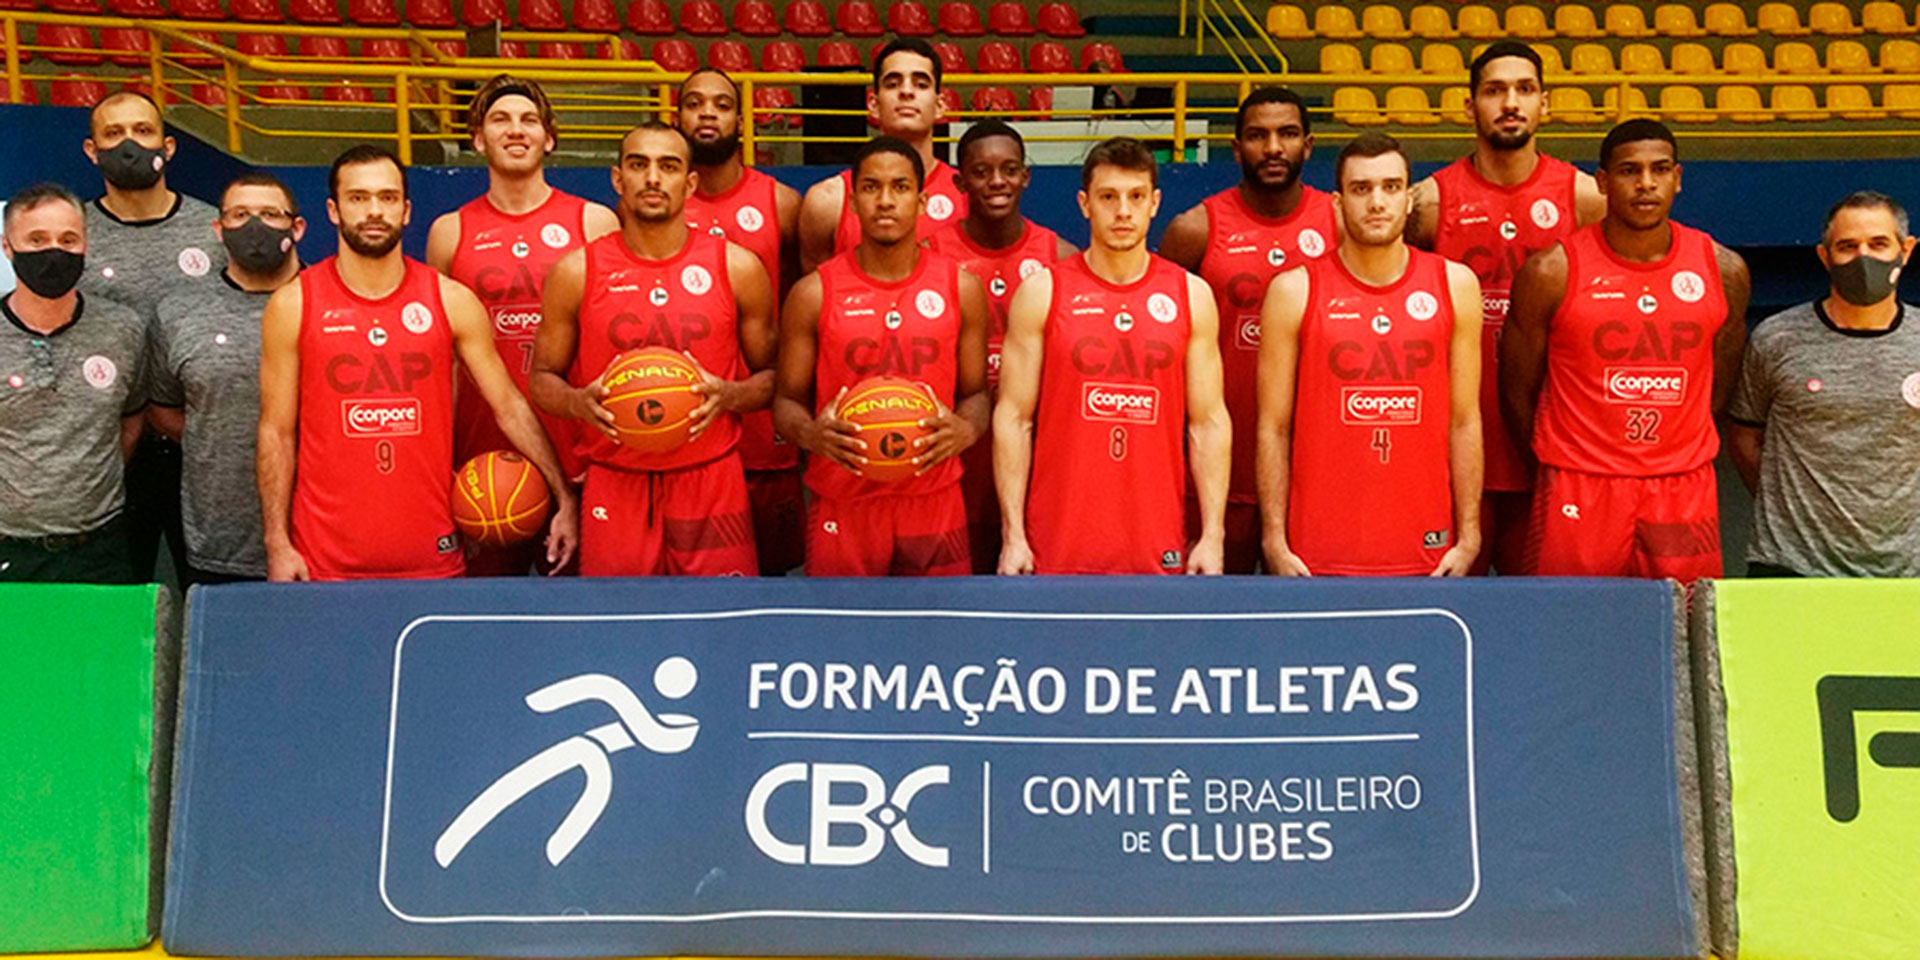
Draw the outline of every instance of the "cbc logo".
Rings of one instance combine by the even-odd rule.
[[[925,843],[913,833],[909,819],[910,805],[924,789],[950,783],[949,765],[926,765],[907,774],[890,790],[878,772],[858,764],[789,762],[774,767],[756,781],[747,798],[744,823],[753,842],[768,857],[783,864],[822,866],[860,866],[874,861],[883,853],[889,839],[910,860],[928,867],[944,868],[949,865],[949,849]],[[807,787],[807,835],[801,843],[776,836],[767,823],[767,807],[777,793],[795,784]],[[858,800],[838,803],[832,798],[838,786],[844,798],[847,789],[857,789]],[[834,827],[840,826],[843,839],[850,830],[858,834],[857,842],[833,842]]]

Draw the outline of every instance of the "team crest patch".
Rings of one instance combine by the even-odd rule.
[[[1530,209],[1531,220],[1541,229],[1553,229],[1560,221],[1560,212],[1557,206],[1551,200],[1543,198],[1534,202]]]
[[[1310,258],[1317,258],[1326,252],[1326,240],[1316,229],[1308,228],[1301,231],[1297,237],[1296,248],[1304,255]]]
[[[1286,251],[1280,247],[1276,246],[1269,249],[1267,253],[1267,260],[1270,265],[1277,268],[1285,264],[1287,258]]]
[[[741,229],[750,232],[758,232],[764,225],[766,217],[755,207],[747,206],[739,209],[735,215],[736,222]]]
[[[1405,308],[1409,316],[1418,321],[1429,321],[1437,314],[1439,304],[1437,299],[1432,293],[1425,291],[1415,291],[1408,296],[1405,302]]]
[[[385,345],[388,339],[388,335],[383,327],[375,326],[368,330],[368,339],[371,345],[377,348]]]
[[[705,267],[695,264],[685,267],[681,274],[681,282],[684,289],[690,294],[697,296],[702,295],[710,291],[713,285],[713,276]]]
[[[1373,317],[1370,323],[1371,327],[1376,334],[1387,335],[1392,329],[1391,319],[1383,313]]]
[[[183,274],[193,277],[201,277],[206,275],[211,267],[211,259],[205,251],[198,247],[188,247],[181,250],[177,258],[177,265]]]
[[[890,330],[896,330],[903,324],[903,315],[897,310],[889,310],[884,319],[885,326]]]
[[[530,252],[530,247],[525,241],[516,241],[511,248],[512,255],[516,258],[525,258]]]
[[[1116,329],[1123,333],[1129,332],[1134,327],[1134,319],[1130,313],[1123,310],[1115,314],[1113,318],[1113,323]]]
[[[993,297],[1004,297],[1008,288],[1005,279],[999,276],[994,276],[989,283],[989,289]]]
[[[566,247],[571,240],[570,232],[562,225],[555,223],[550,223],[543,226],[540,235],[542,242],[551,248],[556,249]]]
[[[1920,409],[1920,372],[1913,372],[1903,379],[1901,391],[1903,400],[1912,408]]]
[[[1659,304],[1657,298],[1649,292],[1641,294],[1637,302],[1637,308],[1644,314],[1652,315],[1658,308]]]
[[[649,291],[648,298],[650,303],[655,306],[663,306],[668,302],[670,295],[664,287],[656,286]]]
[[[116,364],[108,357],[96,354],[88,357],[83,361],[82,368],[83,377],[89,385],[98,390],[105,390],[111,387],[117,379],[118,370]]]
[[[433,321],[432,312],[422,303],[415,301],[409,303],[402,309],[401,318],[403,326],[409,331],[415,334],[425,334],[431,329]]]
[[[953,215],[955,208],[952,199],[943,195],[934,195],[928,198],[926,207],[928,215],[937,221],[945,221]]]
[[[1503,240],[1512,241],[1517,237],[1518,231],[1517,225],[1510,220],[1502,221],[1498,231]]]
[[[1018,276],[1023,280],[1042,270],[1044,265],[1036,258],[1026,258],[1020,261],[1018,269]]]
[[[1156,321],[1164,324],[1173,322],[1177,318],[1178,312],[1178,307],[1173,298],[1164,293],[1153,293],[1147,301],[1147,308],[1149,313]]]
[[[1671,281],[1671,288],[1677,298],[1686,303],[1697,303],[1705,296],[1705,286],[1703,278],[1698,274],[1689,270],[1683,270],[1674,274]]]
[[[920,291],[915,298],[915,307],[922,316],[928,319],[935,319],[942,315],[947,308],[943,296],[938,292],[930,289]]]

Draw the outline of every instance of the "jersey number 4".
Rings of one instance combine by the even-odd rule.
[[[1370,447],[1377,452],[1381,463],[1385,464],[1390,462],[1392,444],[1390,430],[1383,427],[1373,429]]]

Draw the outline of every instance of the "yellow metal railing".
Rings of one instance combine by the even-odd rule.
[[[1195,0],[1193,8],[1196,56],[1205,54],[1207,34],[1210,30],[1242,73],[1287,73],[1289,69],[1287,58],[1261,23],[1250,11],[1242,0]],[[1264,45],[1275,66],[1270,67],[1251,37],[1257,37]],[[1183,0],[1181,34],[1186,34],[1185,5]]]

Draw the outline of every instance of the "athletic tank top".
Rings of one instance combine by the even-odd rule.
[[[922,249],[912,273],[900,281],[880,281],[863,273],[854,250],[834,257],[821,266],[822,304],[818,328],[815,388],[816,414],[830,404],[843,387],[850,388],[871,376],[889,375],[924,384],[949,409],[956,403],[958,337],[961,325],[958,285],[959,266],[953,259]],[[870,481],[826,459],[813,460],[806,468],[805,481],[813,493],[841,501],[878,496],[916,496],[938,491],[958,482],[962,469],[959,458],[950,458],[923,475],[892,482]]]
[[[1177,574],[1184,570],[1186,466],[1184,451],[1187,423],[1185,365],[1192,327],[1185,269],[1154,255],[1143,277],[1123,287],[1096,276],[1080,253],[1053,268],[1053,293],[1045,328],[1041,386],[1036,412],[1026,523],[1037,572],[1059,574]]]
[[[1277,273],[1326,254],[1339,238],[1331,195],[1304,185],[1300,203],[1290,215],[1276,219],[1261,216],[1246,205],[1236,185],[1205,199],[1210,233],[1198,272],[1213,290],[1219,317],[1219,339],[1226,401],[1233,425],[1233,456],[1229,492],[1230,502],[1257,503],[1254,462],[1257,445],[1257,386],[1261,307],[1268,284]]]
[[[587,245],[585,287],[578,317],[578,345],[568,381],[581,387],[597,379],[617,355],[629,350],[657,346],[691,353],[707,371],[723,379],[742,379],[746,373],[736,330],[737,313],[726,262],[728,240],[692,231],[680,252],[667,260],[644,259],[632,253],[618,231]],[[649,455],[625,446],[584,424],[577,431],[577,450],[583,459],[593,464],[628,471],[668,471],[705,463],[732,451],[740,434],[738,415],[721,413],[702,435],[674,451]]]
[[[455,577],[464,572],[464,560],[451,516],[454,349],[440,295],[439,274],[421,262],[406,259],[404,280],[393,293],[374,301],[349,291],[337,273],[337,260],[329,259],[302,271],[298,438],[290,519],[292,540],[316,579]]]
[[[683,213],[691,229],[723,237],[755,253],[767,272],[775,302],[775,323],[783,289],[781,285],[781,239],[778,217],[777,180],[752,168],[745,168],[743,178],[726,192],[708,197],[695,191],[687,199]],[[774,470],[792,468],[798,464],[798,451],[774,432],[771,410],[761,410],[741,416],[741,435],[738,448],[745,470]]]
[[[1485,489],[1497,491],[1522,491],[1532,488],[1532,477],[1518,442],[1507,430],[1499,401],[1498,343],[1510,305],[1513,280],[1529,255],[1557,244],[1577,229],[1577,168],[1542,153],[1529,179],[1509,187],[1493,184],[1480,175],[1469,157],[1461,159],[1434,174],[1440,205],[1433,252],[1470,267],[1481,282],[1483,303],[1481,407],[1486,453]]]
[[[990,311],[988,370],[990,383],[998,387],[1000,356],[1007,323],[1007,309],[1020,282],[1057,261],[1057,236],[1053,231],[1023,219],[1023,231],[1019,240],[1004,249],[990,249],[979,246],[968,236],[960,220],[955,220],[932,234],[926,243],[931,250],[957,260],[961,267],[976,276],[986,288]]]
[[[1308,265],[1309,299],[1300,334],[1289,478],[1288,544],[1316,575],[1426,575],[1437,565],[1454,538],[1449,456],[1450,418],[1449,346],[1455,322],[1445,259],[1410,247],[1406,271],[1396,283],[1375,287],[1354,276],[1336,253]]]
[[[1667,257],[1653,263],[1632,263],[1613,253],[1597,224],[1579,231],[1563,243],[1568,261],[1567,292],[1550,323],[1546,373],[1532,445],[1542,462],[1565,469],[1615,476],[1654,476],[1684,473],[1712,461],[1720,446],[1711,411],[1714,371],[1713,342],[1728,312],[1713,239],[1705,233],[1670,221],[1673,241]]]
[[[962,218],[967,214],[967,197],[959,184],[956,170],[943,161],[936,160],[926,172],[924,190],[926,202],[916,221],[916,239],[923,241],[944,225]],[[853,175],[851,169],[839,173],[844,189],[842,210],[835,234],[834,253],[846,253],[861,242],[862,231],[853,203]]]

